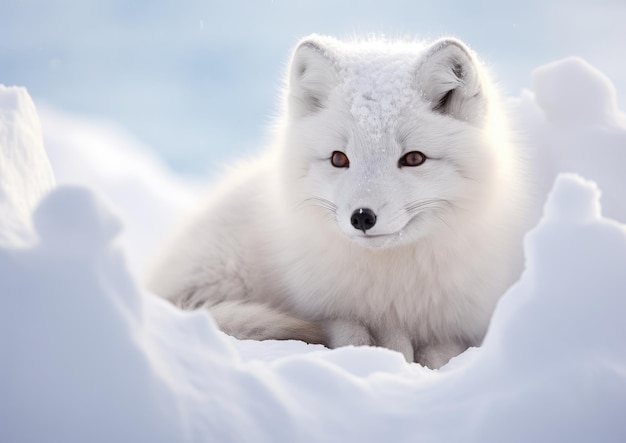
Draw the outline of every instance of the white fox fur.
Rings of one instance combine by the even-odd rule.
[[[402,352],[407,360],[437,368],[468,347],[481,344],[497,300],[521,272],[521,238],[525,226],[526,188],[517,150],[510,140],[495,91],[472,51],[455,39],[442,39],[430,45],[413,42],[364,41],[346,42],[314,35],[300,41],[292,55],[285,93],[284,108],[273,146],[263,157],[238,168],[217,188],[201,211],[162,253],[149,278],[149,288],[185,309],[208,308],[221,329],[237,338],[268,339],[299,339],[332,347],[347,345],[379,345]],[[403,164],[408,151],[425,154],[424,163],[416,166]],[[376,218],[361,222],[355,214],[366,207]],[[347,166],[336,162],[335,152],[346,154]]]

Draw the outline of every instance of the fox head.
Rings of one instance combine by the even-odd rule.
[[[312,210],[323,217],[314,223],[321,222],[364,247],[375,248],[409,243],[437,231],[453,230],[460,221],[472,223],[473,215],[491,210],[491,203],[502,192],[497,185],[499,177],[506,176],[506,149],[493,122],[493,100],[488,81],[473,53],[460,40],[442,39],[430,45],[408,42],[372,41],[345,43],[327,37],[311,36],[301,41],[294,51],[289,69],[285,104],[284,137],[281,143],[282,168],[288,180],[282,184],[295,204]]]

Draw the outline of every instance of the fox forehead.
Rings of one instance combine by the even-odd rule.
[[[416,57],[408,58],[407,54],[387,54],[379,57],[359,58],[343,65],[339,71],[339,82],[335,89],[337,98],[345,100],[349,108],[350,113],[362,133],[366,133],[368,137],[378,141],[386,134],[393,134],[398,122],[407,108],[414,106],[419,97],[419,93],[415,86]]]
[[[329,156],[335,150],[344,152],[348,154],[369,157],[385,157],[391,155],[397,155],[414,150],[426,149],[426,142],[436,135],[431,132],[437,132],[440,137],[436,122],[431,121],[432,117],[424,105],[418,102],[412,102],[403,109],[395,108],[393,117],[378,114],[381,110],[377,104],[372,104],[364,119],[360,119],[351,112],[349,108],[354,108],[349,97],[336,97],[337,102],[332,103],[313,120],[309,120],[310,129],[311,145],[322,157]]]

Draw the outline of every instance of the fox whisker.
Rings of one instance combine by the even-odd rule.
[[[336,215],[337,209],[337,205],[328,200],[321,197],[313,196],[305,199],[298,203],[297,208],[299,209],[307,207],[320,207],[328,211],[331,215]]]

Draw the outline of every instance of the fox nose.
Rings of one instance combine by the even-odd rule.
[[[351,219],[351,223],[354,228],[363,231],[364,233],[375,225],[377,217],[375,213],[371,209],[365,208],[359,208],[352,213]]]

